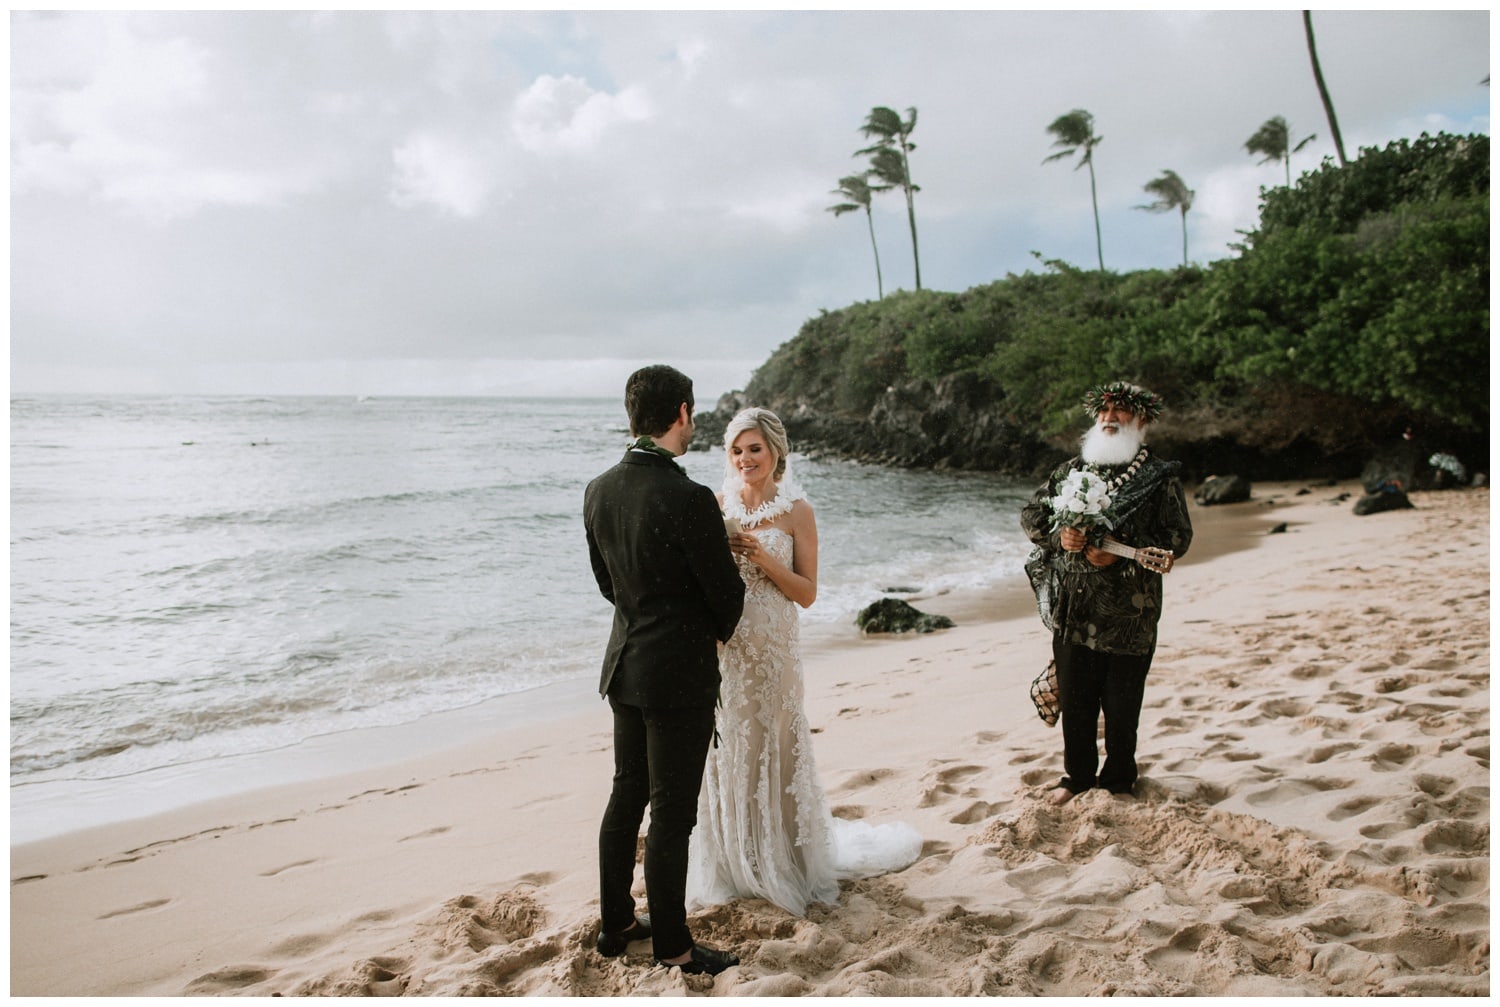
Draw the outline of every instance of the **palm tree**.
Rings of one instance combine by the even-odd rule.
[[[1192,205],[1195,194],[1174,171],[1164,170],[1162,176],[1147,183],[1143,187],[1146,192],[1157,197],[1155,202],[1136,207],[1151,212],[1166,212],[1176,208],[1181,212],[1183,244],[1183,265],[1188,266],[1186,214]]]
[[[871,187],[866,175],[851,175],[840,179],[838,187],[831,193],[845,197],[847,201],[825,208],[836,216],[863,208],[867,215],[867,222],[874,252],[875,266],[877,274],[877,286],[879,298],[883,300],[883,284],[871,209],[873,192],[882,191],[885,187]]]
[[[1347,165],[1341,136],[1329,92],[1323,77],[1317,53],[1310,11],[1303,10],[1303,19],[1308,49],[1315,79],[1329,124],[1337,155],[1341,166]]]
[[[1096,183],[1093,166],[1093,150],[1103,139],[1093,133],[1094,122],[1091,113],[1081,109],[1076,109],[1057,118],[1046,129],[1057,138],[1053,145],[1064,149],[1044,159],[1045,163],[1069,157],[1081,151],[1082,155],[1074,170],[1087,164],[1089,170],[1096,228],[1096,238],[1100,271],[1104,270],[1102,254],[1102,233],[1100,227]]]
[[[1315,139],[1317,134],[1312,134],[1300,141],[1296,146],[1289,149],[1290,141],[1290,128],[1285,118],[1281,116],[1274,116],[1263,123],[1260,127],[1244,144],[1248,153],[1265,155],[1259,163],[1266,163],[1277,160],[1283,161],[1285,167],[1286,183],[1290,188],[1290,172],[1289,165],[1290,153],[1298,152]]]
[[[916,289],[921,290],[920,266],[913,194],[921,189],[911,181],[908,155],[916,146],[908,140],[917,123],[917,109],[907,108],[908,118],[904,121],[892,108],[876,107],[871,110],[861,130],[867,138],[877,138],[876,143],[856,152],[855,156],[871,155],[871,173],[883,183],[876,191],[900,187],[905,195],[912,240]]]

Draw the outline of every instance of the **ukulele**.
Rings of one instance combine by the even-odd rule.
[[[1126,559],[1133,560],[1146,569],[1159,574],[1167,574],[1171,569],[1175,558],[1172,551],[1155,547],[1133,547],[1122,543],[1112,538],[1105,537],[1099,547],[1104,551]]]

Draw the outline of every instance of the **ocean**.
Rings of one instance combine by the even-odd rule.
[[[319,739],[416,722],[566,683],[592,688],[612,614],[592,578],[580,521],[586,481],[619,459],[628,438],[620,401],[584,399],[44,396],[11,399],[11,734],[12,842],[24,841],[146,808],[125,784],[163,781],[156,790],[204,796],[190,781],[220,773],[207,792],[252,783],[222,772],[226,760],[298,748]],[[820,597],[802,616],[809,638],[851,633],[854,614],[887,590],[980,591],[1020,577],[1027,548],[1016,512],[1033,488],[991,474],[906,471],[798,455],[790,460],[816,512],[820,538]],[[723,476],[723,451],[717,448],[680,459],[690,476],[717,489]]]

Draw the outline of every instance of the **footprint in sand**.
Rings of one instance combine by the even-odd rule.
[[[894,775],[894,771],[889,769],[870,769],[851,774],[840,784],[834,789],[841,791],[857,790],[872,786]]]
[[[96,917],[99,921],[147,911],[169,904],[172,900],[165,898],[161,898],[144,902],[136,905],[108,912]]]
[[[1413,781],[1419,790],[1432,797],[1442,797],[1451,792],[1456,783],[1452,778],[1429,774],[1417,774]]]
[[[1254,751],[1237,749],[1222,753],[1219,757],[1226,761],[1231,762],[1254,761],[1263,758],[1262,753]]]
[[[261,877],[274,877],[286,871],[316,863],[317,859],[307,859],[298,861],[265,871],[260,874]]]
[[[1374,769],[1379,772],[1393,772],[1399,770],[1415,756],[1415,749],[1409,745],[1391,743],[1384,745],[1366,759],[1372,763]]]
[[[450,826],[439,826],[424,831],[400,838],[397,842],[405,842],[444,834],[452,830]],[[533,803],[546,803],[544,801]]]
[[[1309,712],[1310,708],[1307,704],[1293,699],[1286,698],[1267,701],[1259,707],[1261,714],[1269,718],[1298,717],[1303,716]]]
[[[935,783],[925,789],[917,806],[928,807],[945,802],[954,796],[975,797],[978,793],[972,788],[959,789],[958,783],[984,771],[984,767],[973,765],[949,766],[934,775]]]
[[[277,972],[254,966],[229,966],[201,976],[189,983],[183,993],[190,996],[211,995],[222,992],[232,992],[264,982],[274,977]]]
[[[960,825],[971,825],[992,817],[1002,809],[1002,805],[978,801],[970,805],[962,811],[948,818],[949,823]]]
[[[1391,838],[1403,832],[1408,831],[1411,826],[1401,823],[1388,822],[1359,827],[1359,834],[1367,839],[1383,840]]]
[[[1321,778],[1304,779],[1287,779],[1265,789],[1246,796],[1246,803],[1252,806],[1262,806],[1282,803],[1315,793],[1344,789],[1352,785],[1352,781]]]
[[[497,945],[508,944],[536,934],[545,918],[545,909],[527,892],[512,890],[485,902],[473,896],[459,896],[444,905],[444,914],[447,918],[443,943],[448,949],[455,950],[461,946],[477,953]]]
[[[1482,854],[1488,851],[1488,828],[1464,821],[1445,820],[1433,823],[1426,828],[1421,837],[1422,848],[1430,853],[1456,853],[1466,855]]]
[[[1380,798],[1368,797],[1359,797],[1344,802],[1338,805],[1327,816],[1334,821],[1340,821],[1360,815],[1366,811],[1383,803]]]
[[[1316,747],[1310,752],[1306,761],[1310,764],[1319,764],[1338,754],[1359,748],[1357,744],[1349,742],[1342,742]]]

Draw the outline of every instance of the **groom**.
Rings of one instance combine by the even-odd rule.
[[[614,765],[613,790],[600,828],[601,929],[595,946],[605,957],[623,954],[629,941],[652,939],[655,960],[690,974],[717,974],[739,962],[733,954],[695,944],[686,924],[685,894],[689,844],[707,752],[713,733],[719,682],[717,643],[729,639],[742,613],[745,589],[729,549],[721,515],[712,490],[689,479],[672,459],[686,452],[694,430],[692,380],[669,366],[655,365],[638,370],[627,380],[625,403],[634,442],[621,462],[593,480],[585,491],[584,517],[592,567],[603,596],[615,606],[613,625],[603,664],[600,690],[614,713]],[[639,829],[648,801],[652,810],[643,857],[649,916],[636,917],[631,891]]]

